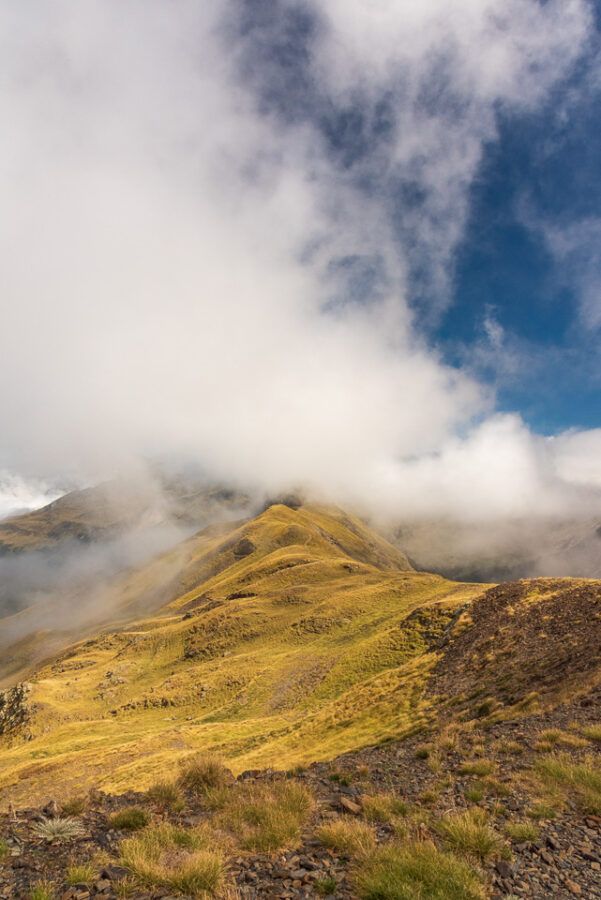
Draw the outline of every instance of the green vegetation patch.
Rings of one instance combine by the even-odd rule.
[[[485,894],[480,878],[471,866],[451,853],[439,851],[431,842],[414,842],[403,846],[389,845],[381,847],[361,862],[355,872],[354,880],[358,895],[366,900],[483,900]]]
[[[122,810],[111,816],[109,821],[112,828],[122,830],[127,830],[134,831],[143,828],[149,824],[150,820],[149,814],[143,809],[136,807],[131,807]]]

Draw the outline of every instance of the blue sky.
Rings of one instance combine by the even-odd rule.
[[[469,220],[465,235],[458,249],[451,305],[436,332],[450,360],[456,358],[482,338],[485,316],[492,315],[514,343],[521,345],[525,363],[512,379],[500,378],[498,400],[501,409],[518,409],[534,428],[547,434],[569,427],[597,427],[601,420],[601,373],[598,330],[589,328],[579,318],[580,285],[571,266],[553,253],[545,240],[544,228],[563,228],[599,215],[601,208],[601,109],[598,90],[590,90],[591,69],[598,61],[593,54],[555,89],[544,108],[526,116],[499,115],[498,139],[486,147],[480,170],[471,190]],[[595,266],[587,241],[583,241],[579,266]],[[494,379],[494,369],[482,375]]]
[[[587,239],[570,251],[570,259],[558,257],[545,238],[548,230],[562,231],[601,213],[601,68],[598,37],[600,6],[589,6],[595,17],[583,50],[533,109],[515,110],[500,102],[494,110],[495,134],[482,145],[482,157],[467,193],[467,211],[464,232],[452,250],[444,301],[432,318],[431,307],[435,291],[424,255],[429,249],[411,245],[411,224],[405,225],[408,207],[418,211],[424,199],[419,181],[379,172],[377,167],[393,137],[402,85],[388,85],[377,95],[358,83],[342,104],[335,104],[311,74],[311,52],[323,23],[307,3],[285,4],[275,16],[272,3],[258,0],[241,4],[242,15],[235,23],[242,48],[241,70],[256,88],[263,108],[288,123],[311,122],[337,168],[348,171],[367,195],[389,194],[385,201],[392,223],[396,222],[398,241],[414,269],[408,295],[418,322],[449,364],[463,368],[473,368],[478,378],[495,389],[499,411],[517,411],[536,432],[549,435],[570,428],[593,428],[601,425],[601,372],[597,330],[581,320],[579,282],[572,266],[583,267],[596,280],[595,262]],[[344,297],[369,303],[381,288],[378,258],[366,255],[337,261],[349,273]],[[462,104],[444,87],[444,60],[437,75],[434,67],[422,91],[422,106],[453,116],[453,103]],[[503,361],[497,349],[486,353],[492,324],[497,338],[503,331]]]

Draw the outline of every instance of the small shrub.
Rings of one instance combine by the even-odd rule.
[[[494,764],[489,759],[480,759],[465,763],[460,769],[460,773],[466,775],[474,775],[480,777],[484,777],[491,774],[494,769]]]
[[[316,837],[327,847],[350,856],[358,856],[371,853],[375,846],[375,838],[372,829],[364,823],[346,818],[340,818],[317,828]]]
[[[388,845],[377,848],[374,853],[364,859],[357,868],[354,879],[358,894],[365,900],[481,900],[485,896],[479,877],[469,865],[452,854],[441,852],[431,842],[415,842],[402,846]]]
[[[147,793],[150,800],[154,803],[161,807],[175,811],[180,811],[184,807],[180,790],[176,783],[162,780],[157,782],[150,787]]]
[[[85,797],[75,797],[69,799],[62,804],[61,808],[62,814],[69,817],[81,815],[86,809],[87,802]]]
[[[119,811],[111,816],[109,820],[111,828],[122,830],[127,830],[134,831],[143,828],[149,824],[150,818],[148,814],[145,810],[135,807],[131,807]]]
[[[321,879],[315,879],[313,883],[314,890],[318,893],[325,896],[334,894],[336,889],[336,882],[334,878],[328,876],[328,877]]]
[[[220,823],[238,837],[243,848],[260,852],[268,852],[297,843],[300,838],[301,829],[307,820],[313,808],[313,798],[305,788],[293,782],[286,781],[273,783],[253,783],[237,785],[230,793],[227,802],[220,815]]]
[[[72,886],[79,883],[83,883],[87,884],[91,882],[96,878],[97,870],[95,866],[91,863],[85,863],[81,864],[75,864],[67,868],[66,877],[67,883]]]
[[[435,824],[435,829],[442,839],[460,852],[476,856],[481,859],[485,859],[496,854],[500,851],[502,843],[500,836],[488,826],[486,813],[482,810],[473,809],[461,815],[445,817]]]
[[[80,835],[83,830],[81,825],[76,819],[69,818],[58,817],[53,819],[48,819],[44,818],[34,826],[34,831],[37,836],[44,838],[49,841],[55,840],[68,839]]]
[[[409,810],[408,804],[400,798],[393,795],[386,794],[364,795],[362,801],[363,814],[367,821],[372,822],[389,823],[398,816],[405,816]]]
[[[144,829],[138,834],[124,840],[120,847],[120,858],[123,865],[131,871],[135,882],[144,887],[162,887],[193,897],[201,898],[220,889],[224,879],[224,863],[222,853],[215,849],[214,835],[206,829],[189,830],[169,824],[162,824]]]
[[[507,823],[505,826],[505,830],[508,836],[516,843],[523,843],[537,840],[539,836],[539,830],[537,826],[531,823]]]
[[[205,793],[208,789],[222,787],[231,781],[231,772],[225,766],[221,758],[213,754],[207,753],[200,753],[185,761],[182,765],[178,783],[184,789],[199,794]]]
[[[416,759],[428,759],[430,753],[430,749],[425,746],[421,746],[416,749],[415,754]]]

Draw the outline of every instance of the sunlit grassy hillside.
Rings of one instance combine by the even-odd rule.
[[[161,561],[157,561],[110,588],[121,591],[118,615],[131,623],[75,645],[47,663],[31,676],[33,712],[26,729],[33,738],[5,737],[0,748],[0,789],[5,800],[62,794],[93,785],[110,789],[145,786],[193,748],[219,749],[235,770],[260,766],[289,767],[411,732],[429,719],[431,702],[424,695],[426,677],[434,663],[433,648],[457,607],[482,592],[482,585],[455,584],[440,577],[413,571],[403,554],[358,521],[336,511],[307,507],[296,510],[276,504],[255,519],[230,530],[208,529],[178,548],[177,574],[171,573],[153,615],[138,619],[145,595],[153,593]]]

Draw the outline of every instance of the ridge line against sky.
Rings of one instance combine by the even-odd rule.
[[[7,126],[0,154],[3,330],[0,334],[0,466],[11,478],[94,479],[122,469],[141,456],[194,460],[218,478],[275,490],[301,484],[327,497],[396,515],[459,515],[478,519],[522,515],[596,515],[601,512],[600,327],[601,146],[599,8],[587,0],[423,0],[330,0],[280,3],[129,0],[78,3],[59,1],[0,6],[0,111]]]

